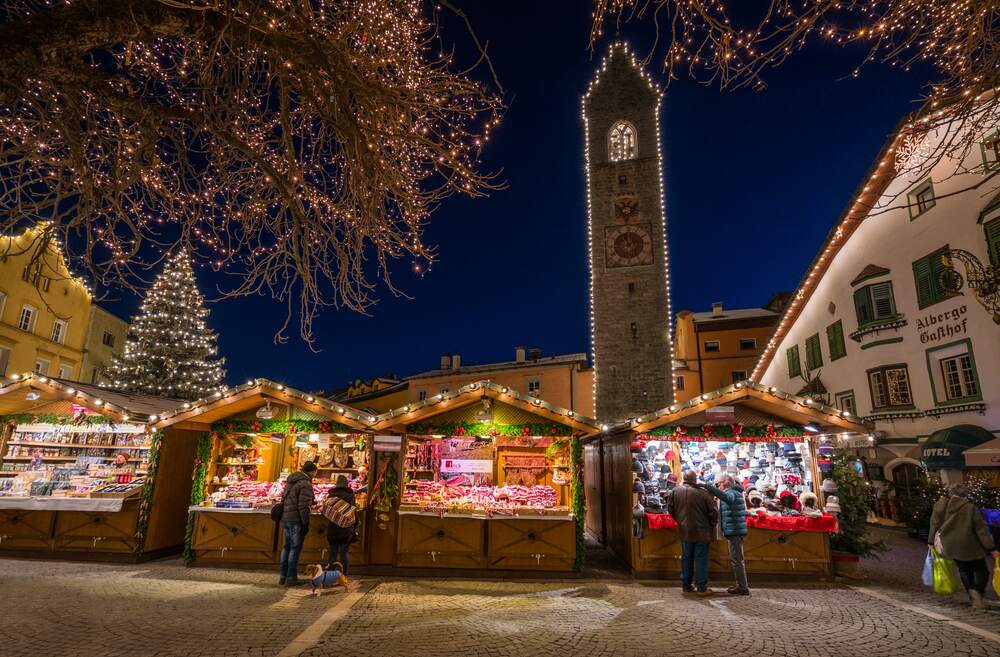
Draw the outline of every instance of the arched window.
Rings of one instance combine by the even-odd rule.
[[[609,159],[614,162],[633,159],[637,157],[637,144],[635,128],[630,123],[623,121],[618,121],[612,127],[609,134]]]

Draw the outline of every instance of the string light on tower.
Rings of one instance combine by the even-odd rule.
[[[224,388],[224,359],[217,357],[217,335],[205,324],[209,313],[204,304],[204,298],[198,289],[189,254],[185,251],[179,251],[168,258],[164,269],[145,298],[138,316],[133,319],[122,356],[115,358],[109,372],[110,386],[117,389],[193,401]]]

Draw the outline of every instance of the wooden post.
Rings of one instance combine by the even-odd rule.
[[[818,507],[822,510],[825,506],[825,497],[820,484],[821,483],[817,457],[818,452],[816,443],[818,439],[806,435],[806,440],[808,447],[813,492],[817,495]]]

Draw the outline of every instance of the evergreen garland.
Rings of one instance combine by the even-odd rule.
[[[115,425],[120,423],[116,420],[102,415],[80,414],[73,416],[46,414],[19,413],[7,415],[0,417],[0,421],[14,425],[25,424],[36,424],[40,423],[58,425],[85,425],[89,426],[104,425]]]
[[[761,439],[762,441],[773,440],[780,442],[780,438],[787,438],[800,439],[804,434],[803,427],[789,426],[757,425],[747,426],[737,424],[707,423],[703,425],[671,426],[658,427],[642,434],[640,437],[653,438],[672,438],[676,440],[688,440],[693,441],[735,438],[745,441],[752,438]]]
[[[578,572],[582,571],[585,561],[586,549],[584,537],[585,511],[584,468],[583,446],[579,438],[574,437],[571,441],[570,449],[571,453],[572,473],[571,505],[574,516],[576,539],[576,548],[574,568]]]
[[[148,457],[148,465],[140,496],[140,504],[135,537],[136,539],[134,553],[139,556],[144,552],[146,539],[153,502],[156,476],[162,444],[162,434],[158,432],[153,434]]]
[[[557,423],[500,424],[488,422],[450,421],[438,424],[428,423],[421,423],[410,425],[407,432],[413,435],[474,436],[570,436],[574,432],[570,427]]]
[[[831,549],[865,557],[873,557],[886,550],[885,542],[871,540],[868,536],[867,518],[870,508],[870,492],[866,481],[854,468],[855,458],[847,452],[837,451],[833,457],[831,477],[838,486],[837,494],[841,510],[838,516],[839,532],[831,538]]]
[[[211,434],[206,433],[199,439],[196,451],[196,456],[192,478],[192,486],[190,506],[199,506],[205,498],[208,470],[212,447]],[[188,564],[192,563],[195,557],[192,545],[195,522],[195,515],[194,511],[189,511],[184,543],[183,558],[184,562]]]
[[[205,324],[208,314],[192,268],[190,255],[185,251],[178,251],[167,259],[163,272],[158,276],[143,302],[139,315],[132,320],[122,355],[114,358],[108,372],[111,387],[120,390],[188,400],[202,398],[224,387],[224,358],[217,358],[217,335]]]
[[[216,422],[212,426],[212,430],[221,433],[279,433],[283,434],[296,433],[352,433],[358,430],[335,421],[329,420],[300,419],[284,420],[243,419],[239,420],[229,419]]]

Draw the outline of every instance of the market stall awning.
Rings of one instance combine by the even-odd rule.
[[[154,427],[161,429],[183,422],[193,422],[203,426],[264,406],[268,402],[303,408],[318,416],[338,422],[353,429],[363,429],[377,418],[351,407],[265,379],[255,379],[191,402],[184,402],[161,414],[150,418]]]
[[[465,385],[453,391],[430,396],[425,400],[406,405],[378,416],[371,428],[377,430],[400,430],[407,425],[418,423],[430,417],[465,406],[477,403],[485,397],[520,409],[530,414],[569,427],[579,434],[591,433],[600,429],[596,421],[571,410],[555,406],[539,398],[522,394],[506,386],[502,386],[487,380],[482,380]]]
[[[859,417],[808,398],[798,396],[748,381],[743,381],[716,391],[700,395],[686,402],[670,406],[616,425],[616,429],[627,429],[641,434],[669,425],[698,425],[712,422],[712,411],[721,407],[733,407],[731,424],[747,422],[740,417],[755,417],[755,423],[768,421],[774,424],[805,426],[810,425],[815,435],[830,434],[867,435],[869,429]]]
[[[964,469],[966,465],[964,454],[968,449],[977,447],[993,441],[995,437],[992,433],[981,427],[974,425],[957,425],[952,427],[939,430],[931,434],[922,447],[922,460],[927,469]]]
[[[58,402],[68,402],[87,409],[91,412],[121,421],[144,422],[150,417],[180,405],[180,400],[109,390],[99,386],[54,378],[33,373],[12,375],[0,380],[0,415],[18,415],[35,413]]]

